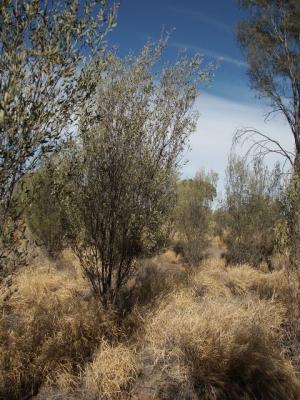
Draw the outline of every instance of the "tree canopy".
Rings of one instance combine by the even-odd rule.
[[[266,154],[269,144],[275,145],[275,151],[285,156],[293,165],[300,152],[300,3],[296,0],[240,0],[240,4],[248,10],[247,20],[243,21],[238,27],[238,39],[244,51],[249,67],[249,74],[252,85],[259,95],[269,100],[271,104],[270,114],[276,112],[282,113],[288,122],[294,139],[296,157],[290,153],[285,151],[279,143],[263,135],[259,135],[256,150],[260,151],[262,155]]]

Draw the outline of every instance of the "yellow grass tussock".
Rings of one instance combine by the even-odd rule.
[[[58,271],[51,267],[45,268],[41,266],[24,270],[16,279],[13,296],[6,303],[1,316],[0,327],[0,340],[1,352],[0,367],[1,371],[0,386],[0,397],[13,399],[22,397],[22,393],[35,392],[39,386],[65,365],[77,369],[90,357],[102,337],[116,335],[117,331],[111,320],[100,310],[98,305],[89,294],[89,289],[80,278],[74,277],[62,271]]]
[[[136,357],[133,350],[124,344],[118,344],[115,346],[110,345],[104,340],[95,354],[93,361],[86,366],[84,374],[84,382],[87,392],[97,398],[105,400],[122,399],[126,396],[126,392],[132,385],[136,377],[137,370],[136,363]]]
[[[159,256],[160,261],[164,263],[168,263],[175,264],[179,262],[180,258],[180,256],[176,254],[173,250],[167,250]]]
[[[281,335],[280,326],[283,319],[283,310],[277,304],[251,297],[246,297],[242,300],[235,297],[212,297],[211,292],[201,297],[198,291],[189,289],[173,294],[163,301],[146,323],[145,346],[143,354],[145,374],[149,374],[148,380],[154,379],[156,383],[155,397],[166,399],[190,398],[211,400],[236,399],[299,399],[300,389],[290,363],[284,359],[278,345]]]
[[[223,260],[211,259],[205,261],[191,276],[191,285],[206,293],[210,293],[213,296],[222,296],[226,297],[237,296],[243,296],[249,294],[256,295],[262,299],[278,300],[282,302],[286,305],[290,302],[294,302],[297,296],[298,290],[298,279],[294,276],[289,275],[285,269],[278,270],[271,272],[265,272],[247,265],[241,265],[226,267]]]

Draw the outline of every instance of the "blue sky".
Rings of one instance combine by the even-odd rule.
[[[170,39],[166,57],[171,59],[175,57],[179,50],[184,48],[191,53],[197,52],[203,54],[208,61],[215,60],[222,57],[219,68],[217,69],[213,83],[202,91],[197,101],[196,106],[200,114],[197,131],[191,138],[190,150],[185,156],[189,161],[183,168],[182,173],[184,177],[193,176],[198,169],[203,168],[207,170],[212,169],[219,173],[221,188],[230,148],[232,136],[235,130],[244,126],[255,127],[265,132],[273,134],[283,142],[288,148],[292,148],[287,125],[279,116],[267,123],[263,119],[268,110],[266,103],[256,98],[254,92],[250,90],[247,74],[247,66],[235,37],[234,30],[237,24],[245,15],[245,11],[239,8],[236,0],[122,0],[120,7],[117,26],[109,36],[109,42],[118,46],[120,55],[125,55],[129,50],[138,51],[149,37],[154,40],[160,38],[163,26],[167,31],[175,28]],[[266,161],[273,164],[274,158]]]
[[[125,54],[130,50],[139,50],[148,38],[158,39],[164,26],[166,30],[174,29],[169,42],[169,49],[166,54],[171,58],[176,55],[179,49],[186,48],[190,53],[199,52],[204,55],[210,60],[220,57],[225,58],[216,74],[214,83],[209,92],[238,100],[249,101],[249,94],[246,83],[246,65],[234,35],[234,28],[245,13],[237,6],[236,0],[151,0],[123,0],[119,11],[118,24],[114,31],[110,34],[110,42],[119,45],[121,54]]]

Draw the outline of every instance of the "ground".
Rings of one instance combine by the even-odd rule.
[[[0,399],[22,399],[30,393],[38,400],[99,399],[171,400],[180,399],[234,400],[239,399],[300,399],[299,379],[300,365],[298,307],[298,279],[283,267],[268,273],[264,266],[255,269],[248,265],[226,266],[221,256],[222,251],[212,247],[200,266],[191,268],[170,250],[158,256],[141,262],[137,278],[130,283],[123,306],[126,312],[122,322],[114,314],[101,310],[80,270],[78,263],[68,250],[55,262],[40,256],[18,275],[1,317],[1,358]]]

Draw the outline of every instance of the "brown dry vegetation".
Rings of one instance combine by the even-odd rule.
[[[300,362],[298,344],[299,330],[292,320],[297,317],[296,300],[298,293],[296,281],[283,270],[264,272],[246,265],[226,267],[220,259],[209,259],[196,269],[184,267],[175,255],[169,251],[162,256],[143,262],[138,276],[128,289],[130,304],[122,325],[118,316],[99,309],[86,282],[81,276],[74,259],[67,253],[56,263],[43,260],[20,273],[17,277],[9,299],[2,304],[1,324],[0,399],[21,399],[31,393],[38,399],[108,399],[159,399],[163,400],[184,399],[226,400],[245,399],[300,399],[300,390],[298,376]]]

